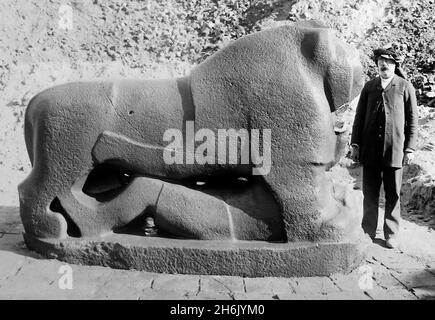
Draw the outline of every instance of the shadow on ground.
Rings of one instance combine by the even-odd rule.
[[[387,248],[385,242],[385,240],[380,238],[375,238],[373,241],[373,243],[378,245],[383,248]]]
[[[409,279],[404,278],[405,286],[412,290],[417,297],[422,300],[435,300],[435,269],[434,268],[430,269],[427,269],[421,272],[413,274]]]
[[[0,206],[0,251],[7,251],[24,256],[30,257],[38,259],[44,259],[42,256],[27,249],[22,234],[24,230],[21,220],[19,211],[19,207],[13,206]]]
[[[21,222],[19,207],[13,206],[0,206],[0,233],[15,234],[20,234],[24,231],[23,226]]]

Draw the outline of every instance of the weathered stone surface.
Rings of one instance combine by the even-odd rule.
[[[406,270],[410,271],[415,270],[421,270],[425,268],[425,263],[418,261],[407,255],[403,253],[395,253],[390,251],[384,252],[380,255],[378,254],[380,264],[381,263],[386,267],[393,270]],[[385,249],[379,247],[379,248],[375,250],[379,250],[384,251]]]
[[[5,206],[0,206],[0,234],[4,232],[10,234],[21,234],[23,231],[23,227],[22,223],[20,219],[20,214],[19,207]]]
[[[27,256],[37,258],[42,256],[37,253],[29,251],[25,244],[23,240],[22,234],[0,234],[0,250],[7,252],[2,252],[7,255],[11,254],[15,257],[19,258],[19,257],[23,258]]]
[[[2,285],[2,281],[18,273],[19,271],[26,262],[25,257],[10,252],[0,251],[0,289]]]
[[[202,291],[197,294],[198,295],[190,296],[189,295],[189,300],[234,300],[234,293],[228,293],[209,291]]]
[[[435,278],[433,274],[427,270],[422,269],[418,271],[408,271],[404,270],[404,272],[399,272],[393,273],[393,276],[405,286],[409,290],[420,287],[435,286]]]
[[[228,293],[241,292],[245,292],[244,279],[239,277],[225,276],[202,276],[200,280],[200,292],[211,292]]]
[[[274,294],[270,292],[259,292],[249,293],[245,293],[236,292],[233,296],[234,300],[257,300],[255,301],[262,300],[280,300],[277,294]]]
[[[371,299],[368,295],[363,292],[365,291],[354,291],[346,292],[336,291],[332,291],[334,292],[313,295],[307,294],[305,294],[306,298],[306,299],[311,300],[371,300]]]
[[[20,209],[27,245],[40,253],[68,261],[158,272],[258,276],[311,276],[350,271],[363,260],[365,246],[358,213],[359,204],[354,201],[349,187],[337,185],[326,172],[342,156],[345,131],[335,126],[333,112],[356,97],[362,85],[362,69],[356,49],[335,37],[332,30],[312,20],[274,28],[243,37],[225,47],[193,69],[190,75],[178,79],[99,81],[70,83],[47,89],[31,99],[25,115],[25,142],[33,168],[28,178],[19,185]],[[214,148],[200,148],[202,156],[211,154],[207,164],[191,159],[204,137]],[[181,162],[169,163],[165,153],[181,155]],[[235,132],[235,140],[219,134],[220,130]],[[207,129],[210,134],[197,139],[198,129]],[[175,147],[174,131],[184,135]],[[147,217],[156,224],[151,231],[146,228]],[[202,240],[215,242],[180,241],[173,238]],[[160,238],[139,237],[156,233]],[[234,146],[236,163],[230,160]],[[242,131],[248,135],[248,142],[240,136]],[[283,290],[276,286],[271,292]],[[244,240],[262,241],[249,243]]]
[[[113,234],[103,238],[87,239],[78,239],[70,238],[62,240],[54,239],[39,239],[24,233],[25,240],[28,247],[47,256],[74,263],[80,263],[109,266],[114,268],[144,270],[153,272],[202,274],[217,275],[233,275],[254,277],[273,276],[278,277],[328,275],[339,272],[348,273],[364,260],[364,247],[368,243],[272,243],[253,241],[214,241],[184,240],[153,237],[146,238],[138,236]]]
[[[33,168],[27,179],[19,186],[21,215],[26,233],[43,238],[65,238],[69,235],[86,237],[99,236],[126,225],[142,214],[152,212],[158,228],[183,238],[300,241],[349,241],[359,230],[358,217],[343,193],[326,177],[325,170],[336,161],[341,139],[336,136],[331,113],[357,96],[361,86],[362,70],[357,51],[334,36],[332,31],[316,22],[311,21],[274,28],[243,37],[232,43],[196,67],[189,76],[177,79],[77,82],[51,88],[31,98],[25,117],[25,141]],[[182,152],[184,164],[166,164],[162,153],[168,145],[163,138],[168,129],[187,132],[187,121],[192,121],[195,129],[208,128],[215,134],[219,129],[248,130],[252,134],[252,130],[271,130],[271,157],[270,170],[261,171],[260,154],[246,163],[187,164],[187,145]],[[232,179],[254,175],[261,174],[244,193],[222,200],[217,190],[199,190],[190,185],[186,194],[181,186],[171,186],[172,182],[186,186],[186,179],[193,182],[204,177],[217,178],[226,183],[226,191],[232,191]],[[252,191],[259,187],[264,189],[260,193]]]
[[[404,288],[390,288],[386,289],[384,288],[376,287],[371,290],[367,290],[367,294],[369,295],[371,299],[376,300],[416,300],[417,298],[413,293],[409,291]]]
[[[41,263],[34,263],[27,259],[24,264],[11,276],[1,283],[0,292],[0,299],[31,299],[36,296],[43,290],[46,294],[47,299],[55,299],[55,296],[60,294],[61,290],[56,286],[53,285],[58,277],[58,266],[45,261]],[[39,274],[37,278],[35,278],[35,274]]]
[[[272,130],[272,169],[264,178],[274,193],[281,208],[288,240],[305,240],[309,238],[335,238],[340,233],[336,225],[342,225],[347,231],[352,228],[349,218],[353,213],[340,207],[332,196],[332,185],[324,178],[325,166],[334,161],[337,140],[331,126],[331,113],[357,95],[360,88],[360,70],[357,53],[343,43],[331,41],[333,35],[316,23],[310,22],[293,26],[267,30],[240,39],[209,58],[192,71],[191,82],[193,101],[197,107],[195,121],[200,127],[217,129],[224,124],[234,128],[244,128],[248,122],[252,128],[268,128]],[[313,227],[313,221],[318,219],[331,222]],[[328,208],[323,213],[319,212],[319,206]],[[250,120],[246,119],[245,114],[250,114]],[[339,224],[333,218],[343,220]]]
[[[186,300],[195,299],[196,295],[193,293],[182,291],[165,290],[161,290],[145,289],[139,298],[139,300]]]
[[[263,184],[257,184],[243,188],[238,188],[217,189],[205,188],[200,191],[174,184],[165,183],[161,190],[156,207],[156,222],[159,227],[173,235],[184,238],[209,240],[213,239],[218,240],[268,240],[283,241],[285,237],[284,227],[278,206]]]
[[[372,299],[366,292],[359,290],[355,291],[343,292],[334,292],[330,294],[327,294],[327,300],[372,300]]]
[[[289,284],[289,280],[285,278],[276,278],[267,277],[263,278],[245,278],[244,281],[247,293],[251,294],[252,293],[256,293],[260,292],[264,293],[268,292],[272,295],[280,293],[292,293],[292,289]]]
[[[381,273],[374,273],[373,276],[373,281],[379,286],[383,288],[398,288],[403,289],[404,287],[396,278],[392,276],[390,272],[386,271],[385,271]]]
[[[200,276],[174,275],[158,275],[153,280],[152,285],[152,289],[159,290],[170,290],[186,292],[191,293],[195,293],[195,294],[199,292],[199,286]]]
[[[151,284],[156,276],[155,274],[135,271],[123,271],[109,269],[111,272],[103,278],[104,284],[99,286],[93,295],[93,299],[129,300],[137,300],[144,296],[151,288]]]
[[[331,292],[338,292],[341,290],[336,286],[335,286],[331,279],[324,277],[312,277],[308,278],[304,278],[292,279],[289,281],[291,287],[296,294],[307,294],[311,292],[317,292],[321,294],[325,294]]]
[[[424,286],[412,289],[413,293],[419,298],[417,299],[430,300],[435,300],[435,286],[433,286],[427,285],[429,286]]]
[[[412,178],[405,182],[403,188],[402,192],[406,194],[405,202],[408,208],[411,208],[419,211],[425,216],[430,217],[435,210],[435,178],[429,174],[425,175],[419,175]]]
[[[70,264],[73,271],[74,290],[60,290],[57,283],[61,275],[58,268],[66,263],[55,260],[46,261],[29,257],[31,251],[27,250],[23,244],[22,235],[0,235],[0,274],[6,270],[6,278],[0,279],[0,297],[7,299],[138,299],[176,299],[189,300],[202,299],[271,300],[326,300],[330,299],[339,300],[367,299],[388,300],[432,299],[434,287],[424,283],[432,283],[431,277],[435,272],[429,269],[428,278],[423,278],[414,284],[418,285],[409,290],[390,274],[397,276],[397,272],[382,266],[380,262],[367,264],[373,268],[374,281],[372,289],[366,289],[367,296],[362,289],[355,289],[358,285],[359,279],[363,274],[356,269],[348,275],[334,274],[329,277],[344,291],[337,292],[335,288],[321,294],[322,286],[312,286],[313,290],[306,294],[288,293],[282,292],[272,293],[270,288],[275,286],[275,279],[279,280],[282,278],[254,278],[250,279],[254,289],[263,286],[264,290],[249,292],[240,292],[241,287],[246,278],[231,276],[199,276],[201,292],[186,292],[182,290],[162,289],[151,289],[151,284],[154,278],[162,276],[173,279],[173,275],[168,274],[164,275],[140,271],[118,270],[96,266],[81,266]],[[235,292],[232,294],[224,293],[225,287],[208,286],[205,279],[212,281],[214,278],[225,279],[225,285]],[[400,261],[402,255],[397,251],[385,249],[376,252],[376,261],[381,261],[383,255],[391,255]],[[390,278],[381,279],[378,285],[379,275],[386,277],[388,273]],[[24,263],[35,265],[21,268]],[[198,281],[198,276],[192,275],[194,282]],[[404,268],[401,273],[405,274],[410,271]],[[17,253],[18,246],[23,248]],[[267,280],[272,280],[269,287]]]
[[[97,294],[102,284],[109,283],[113,274],[113,270],[108,268],[100,267],[79,266],[70,264],[60,261],[54,261],[40,260],[32,258],[26,258],[25,263],[22,264],[14,274],[10,276],[4,281],[0,283],[0,298],[5,299],[35,299],[42,296],[46,299],[86,299],[101,298]],[[71,276],[71,282],[72,288],[62,288],[59,284],[63,275],[66,275],[66,268],[67,266]]]
[[[335,292],[337,288],[342,291],[353,292],[357,292],[362,291],[359,285],[360,280],[362,276],[362,272],[361,274],[357,269],[346,275],[339,274],[335,274],[330,276],[330,279],[335,286],[334,290]],[[328,287],[330,287],[329,284]]]

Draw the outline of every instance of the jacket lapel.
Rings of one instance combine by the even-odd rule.
[[[397,84],[398,78],[398,76],[396,75],[394,75],[392,80],[391,81],[387,86],[384,91],[384,105],[390,109],[391,109],[392,105],[390,104],[394,99],[395,90],[394,89]]]

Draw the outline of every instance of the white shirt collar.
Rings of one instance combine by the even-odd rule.
[[[381,80],[381,85],[384,90],[389,84],[392,80],[394,76],[393,74],[393,76],[387,79],[380,78]]]

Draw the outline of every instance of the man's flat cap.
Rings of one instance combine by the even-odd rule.
[[[403,62],[403,58],[398,55],[392,48],[378,48],[380,49],[375,49],[373,52],[373,60],[374,60],[376,64],[379,57],[382,57],[392,60],[398,65]]]

